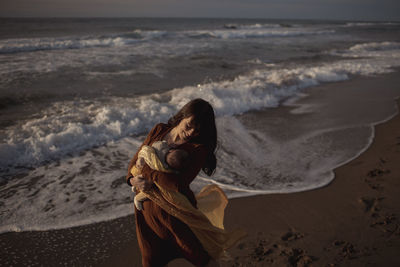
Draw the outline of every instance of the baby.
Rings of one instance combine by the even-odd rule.
[[[189,155],[185,150],[179,149],[174,149],[169,147],[166,141],[155,141],[151,147],[147,146],[143,146],[141,150],[138,155],[138,158],[134,167],[131,170],[131,172],[134,176],[139,175],[145,163],[149,165],[148,166],[154,170],[166,172],[171,173],[177,173],[184,168],[185,164],[188,159]],[[134,201],[135,205],[138,210],[143,210],[143,202],[148,198],[141,191],[135,196]],[[133,186],[131,191],[135,192]]]

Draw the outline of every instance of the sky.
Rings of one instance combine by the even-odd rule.
[[[400,21],[400,0],[395,0],[0,0],[0,17],[196,17],[229,18],[303,19],[363,20]]]

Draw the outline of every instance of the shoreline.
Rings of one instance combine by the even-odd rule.
[[[335,177],[327,186],[300,192],[250,196],[231,199],[226,212],[226,225],[228,230],[238,225],[246,229],[250,236],[230,251],[234,258],[233,262],[223,263],[223,266],[299,266],[314,263],[318,266],[381,266],[395,266],[400,263],[400,258],[396,253],[400,247],[400,206],[395,197],[400,193],[399,186],[395,176],[400,177],[400,171],[394,162],[400,158],[400,114],[398,112],[390,118],[373,126],[374,132],[371,144],[359,155],[334,170]],[[140,266],[140,254],[136,241],[134,220],[132,214],[117,219],[65,229],[42,231],[11,232],[0,234],[0,244],[2,248],[0,265],[40,265],[44,263],[49,266],[67,265],[126,266]],[[184,260],[176,260],[168,266],[185,266]],[[383,147],[392,151],[391,155],[381,154],[378,150]],[[361,246],[358,242],[361,236],[365,242]],[[391,135],[390,145],[384,144]],[[362,172],[358,172],[355,168],[361,168]],[[254,221],[247,219],[257,217]],[[338,215],[345,216],[339,219]],[[390,245],[385,245],[388,240]]]
[[[232,266],[283,266],[304,266],[308,264],[319,266],[400,266],[400,257],[397,253],[400,247],[400,200],[398,196],[400,192],[400,166],[396,165],[400,160],[400,113],[391,119],[375,126],[375,137],[373,143],[358,157],[335,169],[335,179],[323,188],[291,194],[277,194],[249,197],[231,201],[227,211],[226,222],[233,222],[253,231],[247,240],[232,250],[232,255],[237,255]],[[255,221],[249,222],[248,219],[256,215],[262,217],[261,222]],[[397,103],[400,107],[400,98]]]
[[[326,184],[307,188],[296,189],[292,191],[280,192],[275,190],[267,191],[262,190],[236,191],[237,193],[232,196],[227,196],[232,199],[251,197],[259,195],[280,194],[289,194],[309,191],[318,189],[329,185],[335,178],[334,171],[338,168],[356,159],[369,148],[374,141],[375,137],[375,126],[388,122],[400,113],[399,105],[395,105],[396,111],[383,119],[369,124],[363,125],[372,129],[368,144],[354,156],[344,161],[333,167],[331,171],[332,177],[330,181]],[[101,220],[94,220],[88,219],[67,225],[63,225],[52,228],[36,228],[34,227],[26,229],[22,229],[18,226],[14,226],[8,230],[0,231],[0,235],[14,232],[19,233],[26,232],[49,231],[53,231],[79,227],[100,223],[104,223],[126,217],[132,216],[135,213],[131,212],[131,213],[121,215]],[[279,108],[287,110],[282,112],[292,113],[290,112],[298,109],[307,108],[307,104],[298,104],[299,100],[309,98],[309,91],[312,94],[321,87],[328,85],[331,86],[336,86],[342,83],[350,83],[357,80],[376,79],[382,79],[382,77],[365,77],[361,76],[353,80],[346,80],[334,83],[328,83],[305,89],[301,94],[305,96],[290,98],[280,103]],[[383,78],[388,77],[388,75],[393,75],[400,74],[400,68],[396,68],[392,73],[384,74]],[[248,113],[254,112],[256,113],[265,111],[262,110],[255,110]],[[398,100],[393,100],[395,104],[400,98],[400,92],[399,94]],[[216,182],[216,184],[223,187],[224,185]],[[266,112],[270,112],[272,110],[267,109]],[[228,186],[225,190],[229,190]]]
[[[233,186],[229,195],[230,185],[221,185],[227,193],[230,199],[257,195],[261,194],[292,193],[301,192],[323,187],[330,183],[334,177],[333,170],[358,156],[369,147],[374,137],[373,133],[374,125],[384,122],[393,117],[399,111],[393,99],[398,96],[398,91],[386,90],[399,82],[400,69],[396,68],[392,73],[369,77],[360,76],[351,80],[342,81],[334,83],[323,83],[317,86],[304,89],[299,97],[295,96],[292,101],[288,99],[280,103],[280,107],[256,110],[235,116],[234,119],[239,121],[248,130],[255,129],[261,133],[267,132],[272,136],[271,140],[276,137],[276,133],[267,131],[274,128],[274,120],[286,121],[286,124],[277,125],[279,129],[285,129],[285,134],[296,132],[297,128],[303,129],[309,127],[310,123],[315,117],[315,113],[320,113],[316,120],[323,122],[330,116],[329,112],[339,106],[342,100],[337,101],[338,97],[350,94],[355,101],[355,106],[364,106],[364,112],[366,103],[360,103],[366,101],[368,108],[374,104],[375,110],[366,114],[358,110],[355,115],[348,111],[343,112],[357,118],[352,120],[351,125],[337,124],[337,128],[324,127],[321,132],[338,132],[364,126],[365,135],[359,150],[353,150],[353,154],[349,154],[333,164],[329,162],[323,162],[325,172],[320,172],[312,177],[317,177],[316,183],[311,182],[289,187],[247,190],[243,188]],[[56,224],[47,222],[39,223],[23,223],[19,222],[0,227],[0,235],[7,232],[48,231],[77,227],[116,219],[132,215],[134,211],[129,209],[131,199],[128,204],[117,212],[115,211],[102,213],[89,217],[79,217],[79,220],[63,221]],[[65,160],[54,162],[51,167],[55,169],[57,164],[66,165],[67,158]],[[106,146],[97,151],[107,154]],[[333,103],[326,104],[326,100],[334,97]],[[298,171],[300,177],[311,177]],[[384,103],[376,105],[374,101],[381,101],[385,99]],[[328,107],[314,108],[320,103]],[[333,117],[339,118],[347,116],[337,114]],[[336,137],[336,140],[343,140],[343,135]],[[375,91],[370,88],[379,88],[385,90]],[[365,97],[357,104],[357,98]],[[293,120],[300,120],[298,124],[293,124]],[[290,130],[285,127],[292,122]],[[119,167],[124,166],[127,157]],[[387,112],[382,113],[382,105]],[[270,155],[280,151],[275,149]],[[291,168],[282,168],[283,172]],[[258,125],[265,125],[260,130]],[[248,125],[252,120],[257,122]],[[278,156],[283,160],[285,155]],[[86,172],[86,168],[82,168],[82,172]],[[244,183],[247,176],[243,175]],[[314,128],[314,133],[320,134]],[[20,173],[26,176],[30,173]],[[197,184],[194,188],[200,190]],[[381,115],[375,117],[373,113]],[[372,116],[372,120],[365,119]],[[44,174],[41,172],[32,175]],[[383,97],[376,94],[387,95]],[[125,189],[121,187],[118,192]],[[370,97],[375,97],[372,102]],[[256,137],[253,141],[259,141]],[[92,150],[84,150],[89,153]],[[284,140],[279,143],[285,144]],[[341,141],[337,143],[341,146]],[[314,167],[319,167],[316,163]],[[258,177],[263,177],[261,173]],[[334,145],[330,146],[335,149]]]

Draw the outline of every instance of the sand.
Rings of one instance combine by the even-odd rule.
[[[400,266],[400,116],[397,115],[389,121],[377,126],[373,144],[357,158],[335,170],[335,179],[328,186],[310,191],[288,194],[274,194],[232,199],[226,211],[226,228],[231,229],[239,226],[247,230],[249,236],[229,251],[233,259],[228,262],[222,262],[221,266]],[[10,233],[0,235],[0,266],[61,266],[140,266],[140,254],[136,241],[134,219],[132,215],[120,219],[62,230]],[[183,260],[175,260],[168,266],[192,266]]]
[[[248,230],[250,236],[231,252],[235,257],[234,261],[222,266],[306,266],[307,264],[315,266],[400,266],[400,120],[397,116],[388,122],[377,126],[374,143],[361,155],[347,164],[336,169],[335,178],[331,184],[323,188],[310,191],[291,194],[276,194],[237,199],[232,200],[226,212],[227,226],[242,225]]]

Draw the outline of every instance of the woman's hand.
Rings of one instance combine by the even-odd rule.
[[[135,165],[137,169],[138,167],[139,171],[140,169],[141,171],[146,163],[143,157],[139,157],[137,160]]]
[[[130,178],[130,181],[131,185],[138,189],[138,190],[143,191],[147,191],[151,188],[153,183],[145,179],[144,178],[142,175],[137,175],[137,176]]]

